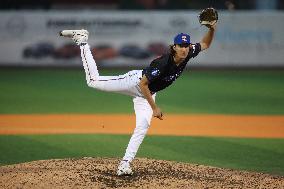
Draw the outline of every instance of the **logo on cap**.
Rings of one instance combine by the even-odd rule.
[[[180,33],[176,35],[174,39],[174,44],[181,44],[185,43],[190,44],[190,36],[188,34],[182,33]]]

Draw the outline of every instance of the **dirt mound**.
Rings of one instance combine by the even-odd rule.
[[[135,173],[133,176],[128,176],[120,177],[116,176],[116,170],[119,160],[112,158],[83,158],[79,159],[64,159],[44,160],[0,167],[0,188],[284,188],[284,177],[271,175],[260,173],[256,173],[211,167],[201,165],[173,162],[169,161],[155,160],[140,158],[134,160],[132,166]]]

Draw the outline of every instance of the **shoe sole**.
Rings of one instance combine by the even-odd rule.
[[[59,36],[68,37],[72,38],[73,36],[76,32],[76,31],[80,32],[79,31],[84,33],[84,34],[88,35],[88,31],[86,30],[63,30],[59,32]]]
[[[68,37],[70,37],[71,38],[74,34],[73,30],[63,30],[59,32],[59,36]]]

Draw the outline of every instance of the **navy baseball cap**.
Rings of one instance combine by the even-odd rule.
[[[190,44],[190,36],[188,34],[180,33],[176,35],[174,39],[174,44],[179,44],[177,45],[184,44]]]

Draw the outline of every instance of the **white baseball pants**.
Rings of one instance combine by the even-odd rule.
[[[139,87],[139,83],[142,76],[142,70],[134,70],[127,73],[123,75],[115,76],[100,76],[97,68],[96,63],[92,55],[90,48],[88,44],[80,46],[82,59],[84,68],[86,74],[86,78],[88,86],[99,90],[104,91],[119,93],[131,96],[133,97],[134,108],[136,116],[136,127],[133,133],[126,150],[123,160],[127,160],[130,162],[134,159],[139,147],[143,140],[146,134],[151,122],[153,112],[147,100],[143,96]],[[155,93],[152,98],[155,100]]]

